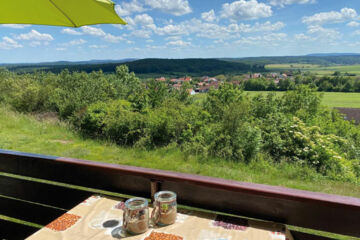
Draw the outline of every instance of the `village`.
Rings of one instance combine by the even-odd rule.
[[[239,86],[245,83],[250,80],[255,79],[262,79],[274,84],[277,85],[283,80],[287,80],[294,81],[294,76],[292,72],[281,73],[275,72],[270,73],[253,73],[245,74],[238,76],[236,80],[225,81],[224,76],[220,78],[216,77],[212,77],[206,76],[194,78],[187,76],[179,78],[169,78],[163,77],[156,78],[156,81],[162,82],[168,84],[169,87],[175,89],[180,90],[182,86],[186,83],[191,87],[188,90],[190,95],[194,95],[200,93],[207,93],[211,88],[218,89],[220,84],[224,82],[228,82]]]

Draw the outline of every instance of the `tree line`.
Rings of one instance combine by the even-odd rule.
[[[299,85],[307,85],[312,88],[316,88],[318,91],[327,92],[360,92],[360,79],[349,76],[344,76],[339,73],[335,72],[333,76],[326,76],[318,77],[314,75],[310,74],[298,74],[291,78],[279,79],[278,83],[275,83],[273,79],[259,78],[255,78],[247,80],[242,82],[244,89],[248,91],[281,91],[294,90]]]

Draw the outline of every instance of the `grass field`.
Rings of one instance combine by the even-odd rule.
[[[360,93],[345,93],[329,92],[325,92],[324,91],[323,96],[322,104],[329,107],[336,107],[355,108],[360,108]],[[256,91],[247,91],[249,92],[245,92],[250,96],[254,96],[258,94],[265,94],[270,92]],[[284,92],[276,92],[276,94],[281,96]]]
[[[320,67],[320,65],[308,64],[294,64],[288,63],[290,64],[269,64],[265,66],[266,69],[273,70],[290,70],[288,69],[294,70],[299,69],[304,70],[308,70]]]
[[[308,71],[320,76],[329,75],[333,74],[336,71],[338,71],[342,73],[342,74],[347,73],[353,74],[360,75],[360,65],[350,65],[328,66],[324,66],[309,64],[294,64],[288,63],[290,64],[270,64],[265,66],[266,69],[273,71],[278,71],[295,70]]]
[[[348,93],[326,92],[321,92],[319,93],[324,95],[323,96],[322,104],[329,107],[335,107],[354,108],[360,108],[360,93]],[[250,97],[259,94],[275,93],[280,96],[285,93],[283,92],[276,92],[256,91],[246,91],[245,93],[249,95]],[[200,101],[203,100],[206,96],[206,94],[197,94],[196,96],[195,94],[195,99]]]

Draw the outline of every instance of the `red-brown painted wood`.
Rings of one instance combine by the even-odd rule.
[[[160,182],[161,188],[177,192],[179,203],[201,208],[279,222],[286,224],[336,233],[360,237],[360,229],[358,225],[360,221],[360,199],[298,190],[281,187],[254,184],[201,176],[165,171],[126,166],[66,158],[60,158],[1,150],[0,155],[0,171],[46,179],[100,189],[139,196],[151,197],[151,180]]]

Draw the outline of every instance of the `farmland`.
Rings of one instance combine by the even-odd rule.
[[[335,107],[354,108],[360,108],[360,93],[344,93],[328,92],[324,92],[323,95],[322,104],[329,107]],[[258,94],[265,94],[270,92],[258,91],[249,91],[246,93],[250,95],[248,96],[254,96]],[[281,95],[285,92],[274,92],[278,95]]]
[[[326,66],[311,64],[293,64],[289,63],[287,64],[270,64],[266,65],[265,69],[272,71],[283,71],[294,70],[307,71],[315,74],[321,76],[327,75],[331,75],[335,72],[337,71],[343,74],[347,73],[349,74],[360,75],[360,65],[340,65]]]

